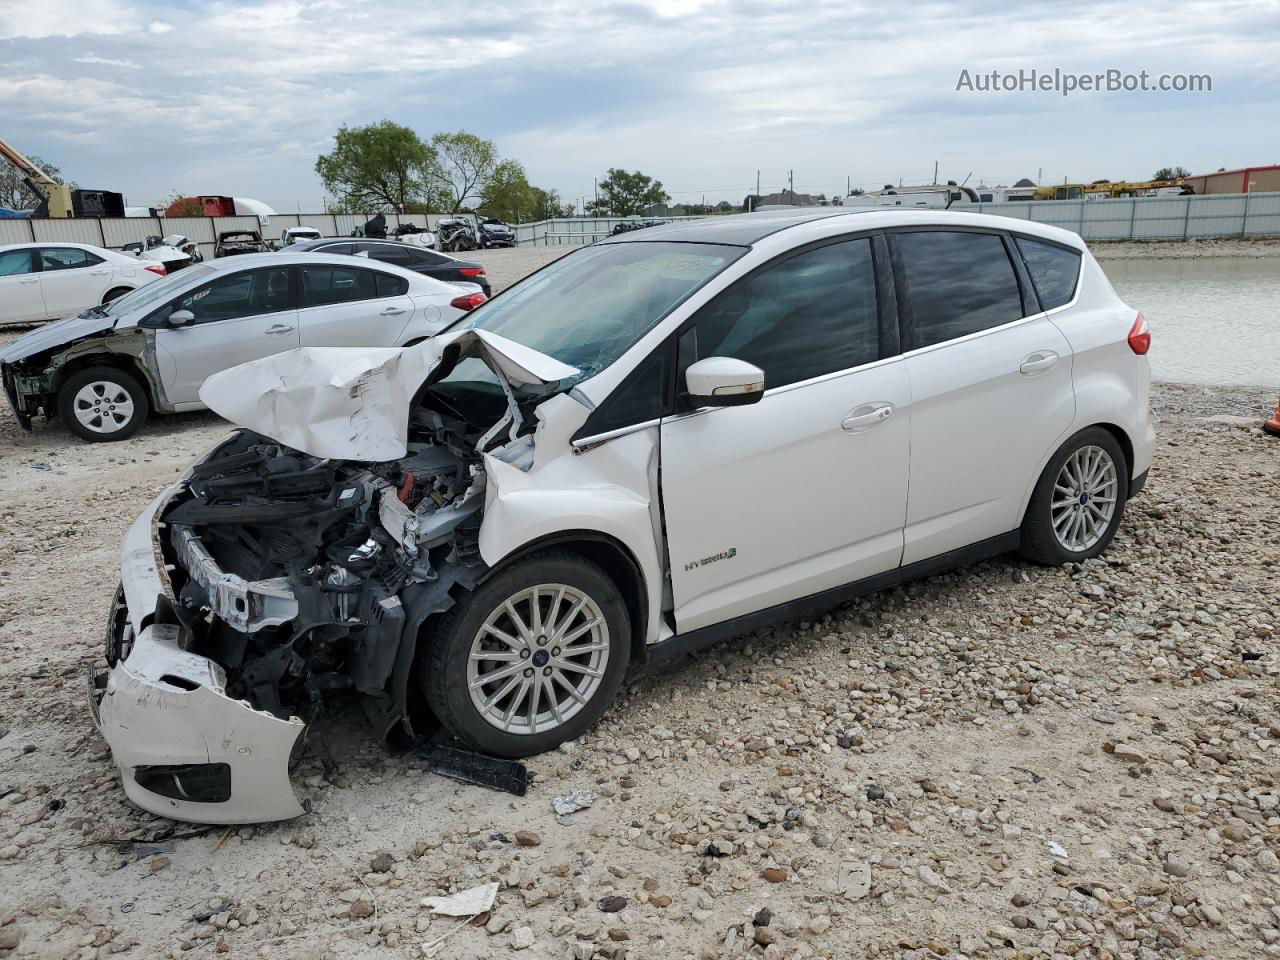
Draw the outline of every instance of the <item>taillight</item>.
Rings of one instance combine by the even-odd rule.
[[[483,292],[478,291],[473,293],[460,296],[451,301],[451,306],[464,311],[469,311],[481,305],[488,299]]]
[[[1128,334],[1128,343],[1133,352],[1138,355],[1145,355],[1149,350],[1151,343],[1151,333],[1147,322],[1143,313],[1139,312]]]
[[[478,267],[476,268],[460,268],[459,273],[463,276],[471,278],[487,276],[483,267]]]
[[[167,272],[166,267],[160,263],[152,263],[154,264],[149,264],[144,267],[145,270],[161,276],[165,276]]]

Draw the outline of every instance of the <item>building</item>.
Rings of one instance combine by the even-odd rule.
[[[1195,175],[1185,178],[1184,182],[1195,190],[1195,194],[1233,194],[1270,191],[1280,191],[1280,165],[1270,165],[1217,171],[1209,174]]]

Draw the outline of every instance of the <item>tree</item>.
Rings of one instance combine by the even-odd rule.
[[[1152,180],[1175,180],[1184,178],[1191,176],[1191,172],[1187,169],[1181,166],[1169,167],[1166,166],[1158,169],[1152,176]]]
[[[468,200],[482,201],[486,184],[496,171],[498,164],[497,150],[493,142],[461,130],[453,133],[437,133],[432,138],[431,144],[439,159],[433,174],[437,192],[451,211],[456,213],[466,205]]]
[[[36,196],[24,182],[25,175],[6,161],[0,161],[0,206],[16,210],[25,210],[34,209],[43,198]],[[57,166],[35,155],[29,155],[28,160],[58,182],[65,183],[74,188],[77,184],[64,180]]]
[[[534,220],[543,220],[572,217],[576,211],[576,206],[571,203],[566,203],[555,189],[545,190],[534,186],[535,204],[532,215]]]
[[[537,218],[535,214],[538,201],[534,188],[529,183],[521,164],[514,160],[503,160],[496,165],[484,185],[482,198],[478,210],[481,215],[512,222],[521,222]]]
[[[354,129],[342,126],[336,135],[334,150],[317,158],[315,169],[327,191],[336,197],[335,210],[361,213],[402,211],[412,205],[430,205],[432,201],[432,185],[437,181],[438,159],[435,149],[425,142],[411,129],[388,120]]]
[[[588,205],[588,210],[597,215],[626,216],[640,215],[648,206],[665,203],[669,198],[660,182],[638,171],[629,172],[620,169],[610,168],[605,177],[598,183],[599,198]]]
[[[1033,187],[1037,185],[1036,183],[1028,178],[1020,178],[1013,186],[1016,188],[1020,188]]]

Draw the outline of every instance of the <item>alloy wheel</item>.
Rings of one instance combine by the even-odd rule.
[[[1055,538],[1064,549],[1076,553],[1087,551],[1103,539],[1116,512],[1119,485],[1116,465],[1111,455],[1100,446],[1088,445],[1075,450],[1063,464],[1055,481],[1050,511]]]
[[[597,602],[584,592],[566,584],[549,583],[525,588],[508,597],[491,612],[472,640],[468,659],[467,680],[471,703],[488,724],[507,733],[526,734],[544,733],[561,726],[588,704],[604,681],[610,651],[608,624]]]

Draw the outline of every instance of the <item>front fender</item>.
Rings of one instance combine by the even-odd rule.
[[[537,463],[528,472],[488,455],[485,459],[487,480],[485,509],[479,535],[481,556],[491,568],[529,544],[572,531],[587,531],[609,537],[629,551],[639,566],[645,586],[646,644],[656,643],[661,622],[662,570],[657,493],[657,428],[652,428],[617,438],[582,454],[567,452],[544,463]]]

